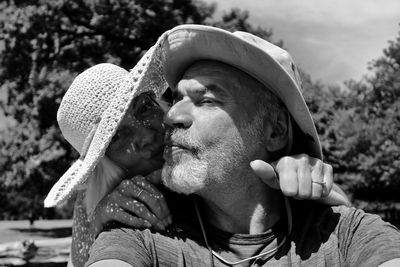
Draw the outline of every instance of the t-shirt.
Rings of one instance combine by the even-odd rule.
[[[400,258],[400,232],[392,225],[382,220],[379,216],[365,213],[361,210],[344,206],[334,207],[329,207],[308,201],[292,201],[291,205],[293,220],[293,227],[291,233],[288,237],[286,219],[281,219],[274,227],[263,233],[254,235],[226,233],[209,225],[204,225],[209,245],[221,256],[228,261],[236,261],[274,249],[286,237],[284,244],[274,253],[249,261],[237,266],[376,266],[391,259]],[[118,259],[126,262],[134,266],[227,266],[213,255],[206,245],[198,223],[189,219],[178,223],[168,231],[161,233],[155,233],[148,230],[137,230],[121,227],[108,229],[100,234],[91,249],[88,265],[97,261],[107,259]]]

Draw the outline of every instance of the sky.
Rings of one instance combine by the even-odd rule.
[[[272,29],[273,33],[273,40],[283,40],[284,46],[290,53],[299,67],[306,71],[315,80],[319,80],[326,84],[337,85],[342,85],[344,81],[351,79],[359,80],[362,76],[368,73],[368,62],[381,56],[384,48],[388,47],[388,40],[395,40],[400,29],[400,0],[264,0],[221,0],[217,1],[207,0],[207,2],[217,2],[217,16],[233,7],[238,7],[244,10],[248,10],[250,15],[249,21],[253,24]]]
[[[306,71],[315,80],[319,80],[325,84],[336,85],[342,85],[344,81],[351,79],[360,80],[367,72],[368,62],[381,56],[383,49],[387,47],[389,40],[393,40],[398,36],[400,17],[400,0],[269,0],[204,0],[208,2],[217,2],[217,8],[216,15],[219,16],[233,7],[238,7],[244,10],[248,10],[250,15],[249,21],[253,24],[273,29],[273,40],[283,40],[285,48],[289,51],[299,67]],[[5,121],[0,111],[0,130],[4,125]]]

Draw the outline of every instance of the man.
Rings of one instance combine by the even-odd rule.
[[[257,159],[270,162],[289,154],[306,153],[311,156],[322,158],[321,148],[313,122],[300,91],[301,84],[295,67],[287,52],[251,34],[239,32],[233,34],[216,28],[196,25],[184,25],[172,29],[164,46],[164,70],[166,79],[173,90],[173,104],[166,116],[165,122],[169,128],[166,140],[167,147],[164,153],[163,183],[171,190],[193,196],[196,213],[177,219],[178,223],[173,230],[161,234],[153,233],[148,230],[110,229],[100,234],[92,248],[88,264],[95,266],[117,265],[124,266],[223,266],[231,265],[256,266],[397,266],[400,262],[400,234],[397,229],[374,215],[370,215],[354,208],[321,206],[316,203],[289,201],[279,192],[268,187],[255,175],[250,166]],[[323,187],[325,181],[313,181]]]

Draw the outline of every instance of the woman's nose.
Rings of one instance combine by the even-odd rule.
[[[164,121],[164,113],[161,111],[154,114],[154,117],[151,123],[151,128],[152,128],[158,132],[163,134],[165,132]]]

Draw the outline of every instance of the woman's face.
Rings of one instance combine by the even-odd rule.
[[[155,170],[161,168],[163,163],[164,133],[163,118],[164,112],[155,100],[154,94],[147,92],[140,95],[133,100],[117,131],[112,140],[107,150],[106,155],[121,168],[125,171],[126,175],[130,178],[135,175],[146,175]]]

